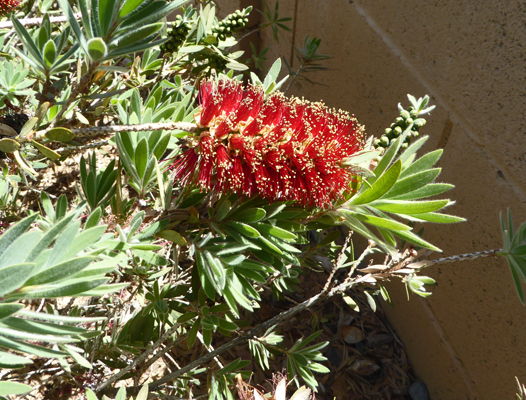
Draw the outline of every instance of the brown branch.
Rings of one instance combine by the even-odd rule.
[[[23,26],[37,26],[42,24],[43,18],[26,18],[18,20]],[[56,17],[50,17],[50,23],[61,23],[68,22],[67,16],[58,16]],[[0,23],[0,29],[9,29],[13,27],[12,21],[5,21]],[[80,14],[75,14],[75,18],[79,18]]]
[[[177,130],[188,132],[195,132],[199,129],[196,124],[184,122],[167,122],[163,123],[154,123],[130,125],[117,125],[97,127],[75,128],[71,129],[72,133],[77,137],[92,137],[104,134],[122,132],[134,132],[145,131],[166,130],[170,131]],[[37,132],[33,138],[35,140],[41,139],[53,128],[49,128]]]

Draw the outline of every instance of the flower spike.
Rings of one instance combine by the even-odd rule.
[[[18,0],[0,0],[0,17],[6,15],[11,11],[20,5],[20,1]]]
[[[277,91],[265,99],[263,87],[255,85],[243,86],[235,80],[221,78],[216,84],[212,79],[202,82],[199,93],[200,105],[195,116],[197,125],[203,130],[198,137],[192,137],[188,144],[188,149],[178,156],[170,168],[174,170],[176,178],[184,185],[189,183],[196,184],[204,190],[211,190],[220,193],[235,193],[247,196],[259,195],[272,201],[294,201],[305,207],[328,208],[350,190],[350,184],[354,177],[352,169],[343,165],[343,160],[360,151],[363,146],[363,129],[354,117],[343,111],[330,110],[321,103],[313,103],[295,98],[287,98]]]

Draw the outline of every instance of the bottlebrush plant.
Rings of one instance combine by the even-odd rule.
[[[272,28],[275,38],[288,20],[267,8],[260,26],[246,28],[251,7],[219,18],[211,1],[197,8],[179,0],[162,0],[36,1],[29,20],[25,9],[12,10],[14,2],[0,1],[0,14],[10,11],[9,20],[0,20],[0,215],[0,397],[30,393],[49,398],[148,396],[221,399],[264,397],[260,392],[247,389],[252,372],[269,370],[276,356],[288,367],[275,386],[280,398],[286,398],[286,382],[294,379],[299,389],[293,398],[309,398],[319,387],[319,374],[329,372],[319,329],[288,342],[279,325],[297,314],[329,299],[341,298],[352,307],[357,306],[350,289],[363,290],[372,308],[376,307],[374,295],[390,298],[381,281],[399,277],[410,291],[424,297],[433,279],[421,275],[422,268],[433,263],[417,261],[427,251],[441,251],[416,233],[422,223],[456,223],[464,219],[443,213],[454,201],[432,198],[454,187],[437,181],[441,169],[434,167],[443,150],[417,155],[428,137],[417,137],[431,108],[428,96],[410,101],[383,137],[375,140],[351,114],[279,92],[289,77],[278,80],[282,63],[279,58],[262,79],[249,67],[261,67],[266,49],[246,59],[232,48],[248,29]],[[503,253],[509,261],[519,291],[524,275],[524,226],[515,233],[509,216]],[[325,274],[321,291],[271,316],[262,314],[261,306],[302,291],[307,274]],[[317,53],[320,39],[306,39],[297,56],[303,61],[288,84],[305,76],[303,66],[328,57]],[[376,252],[385,255],[385,264],[371,265]],[[47,383],[35,386],[31,377],[38,373]],[[357,236],[367,239],[364,249],[354,244]],[[181,15],[172,23],[165,18],[174,11]],[[148,375],[154,364],[158,375]]]

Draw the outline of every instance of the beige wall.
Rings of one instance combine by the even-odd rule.
[[[324,63],[330,70],[309,76],[325,86],[304,84],[302,92],[291,90],[291,94],[302,95],[311,100],[323,100],[330,106],[349,110],[364,124],[368,133],[379,136],[397,115],[396,104],[400,101],[407,106],[406,93],[418,96],[429,94],[437,108],[428,119],[424,132],[430,135],[427,150],[445,146],[441,180],[457,185],[449,195],[458,202],[449,211],[467,218],[468,222],[451,226],[426,226],[425,238],[442,248],[445,256],[502,247],[497,214],[509,206],[517,222],[526,220],[526,128],[524,122],[526,106],[526,3],[522,1],[475,0],[471,1],[363,0],[280,0],[280,17],[295,17],[292,32],[285,32],[278,45],[273,41],[269,29],[261,33],[260,47],[270,46],[269,63],[281,55],[298,68],[298,62],[291,57],[292,44],[299,45],[307,34],[323,38],[320,52],[334,57]],[[519,303],[507,265],[500,260],[486,259],[428,269],[426,273],[436,278],[439,284],[427,300],[413,296],[408,303],[402,285],[396,282],[389,286],[397,308],[385,307],[391,322],[404,342],[417,374],[427,384],[433,400],[478,399],[490,400],[515,398],[515,375],[526,384],[526,308]],[[218,2],[246,5],[249,1],[231,0]],[[272,10],[276,0],[266,0]]]
[[[273,42],[269,31],[262,32],[260,46],[270,46],[269,61],[281,54],[291,61],[291,43],[301,44],[306,34],[323,38],[320,53],[334,56],[324,64],[331,70],[314,74],[311,78],[327,86],[304,85],[302,92],[290,91],[312,100],[322,99],[330,106],[349,110],[365,125],[368,133],[379,135],[397,115],[396,104],[400,101],[407,105],[406,93],[418,96],[430,94],[437,108],[428,120],[425,132],[431,136],[427,150],[445,146],[445,153],[439,165],[444,169],[440,178],[457,186],[449,195],[458,202],[450,211],[468,218],[468,222],[452,226],[427,226],[425,236],[449,255],[501,247],[497,213],[509,206],[518,221],[526,221],[526,130],[523,116],[526,109],[526,4],[521,1],[402,1],[282,0],[280,4],[281,16],[296,17],[293,32],[285,34],[278,46]],[[478,399],[490,400],[515,398],[515,374],[526,383],[526,309],[518,301],[507,266],[501,260],[487,259],[426,270],[440,283],[428,300],[414,297],[407,303],[402,285],[397,282],[390,285],[396,308],[385,307],[393,325],[405,343],[416,372],[427,384],[433,400]]]

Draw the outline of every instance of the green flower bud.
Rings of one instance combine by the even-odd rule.
[[[405,142],[401,144],[401,148],[404,149],[406,149],[408,147],[409,143]]]
[[[398,124],[403,122],[405,120],[401,117],[397,117],[395,120],[395,124]]]
[[[398,126],[394,128],[393,132],[395,137],[396,137],[400,136],[403,131],[401,127]]]
[[[425,125],[426,124],[426,120],[422,118],[417,118],[419,119],[414,120],[414,125],[418,127],[421,127]]]
[[[400,113],[400,114],[403,119],[407,119],[410,118],[410,115],[408,111],[404,110],[403,109]]]
[[[381,146],[387,147],[389,144],[389,140],[386,136],[382,136],[380,140],[380,145],[383,145]]]
[[[413,110],[410,111],[410,115],[412,118],[416,118],[414,117],[418,116],[418,112],[417,111],[413,109]]]
[[[391,133],[392,129],[388,128],[385,129],[385,134],[387,134]]]
[[[412,118],[408,118],[407,120],[406,118],[406,124],[409,125],[412,123],[413,123],[413,119]]]

